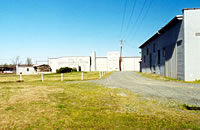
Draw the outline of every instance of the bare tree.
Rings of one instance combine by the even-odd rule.
[[[27,58],[26,63],[28,65],[32,65],[32,59],[31,58]]]
[[[12,60],[13,65],[21,64],[20,58],[21,57],[17,56]]]
[[[2,66],[7,67],[9,65],[6,63]]]

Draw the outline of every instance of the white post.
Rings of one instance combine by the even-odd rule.
[[[101,80],[101,72],[99,70],[99,74]]]
[[[43,73],[41,73],[41,78],[43,83],[44,82],[43,75]]]
[[[83,75],[83,71],[82,74],[82,81],[84,79]]]
[[[20,74],[20,81],[22,81],[22,74]]]
[[[63,73],[61,73],[61,81],[63,81]]]
[[[102,74],[102,78],[104,76],[103,71],[101,72]]]

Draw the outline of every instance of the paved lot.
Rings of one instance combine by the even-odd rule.
[[[196,84],[182,83],[170,81],[165,81],[155,80],[144,77],[143,77],[135,72],[116,72],[107,78],[102,80],[94,81],[94,82],[106,85],[106,86],[110,87],[125,88],[130,90],[134,92],[149,98],[153,98],[170,99],[178,101],[183,103],[200,106],[200,84]]]

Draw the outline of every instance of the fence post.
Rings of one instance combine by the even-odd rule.
[[[99,74],[101,80],[101,72],[99,70]]]
[[[63,73],[61,73],[61,81],[63,81]]]
[[[41,73],[41,78],[43,83],[44,82],[43,75],[43,73]]]
[[[82,81],[84,79],[83,75],[83,71],[82,74]]]
[[[20,72],[20,81],[22,81],[22,74]]]

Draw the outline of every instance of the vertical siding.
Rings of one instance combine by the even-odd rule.
[[[184,42],[185,60],[185,80],[187,81],[200,80],[200,36],[198,35],[196,35],[200,33],[200,9],[197,9],[193,10],[185,10],[184,13]]]
[[[176,46],[172,45],[170,47],[169,45],[166,49],[167,54],[166,52],[166,58],[167,60],[165,62],[165,76],[172,78],[177,78],[177,57],[176,52],[177,54],[176,50]]]
[[[177,79],[182,80],[184,80],[184,75],[185,71],[184,70],[184,23],[182,22],[180,31],[179,36],[177,42]]]
[[[182,68],[178,70],[178,66],[179,64],[181,68],[183,66],[184,60],[182,59],[180,60],[176,59],[180,57],[183,58],[179,55],[178,57],[177,53],[183,54],[183,49],[181,48],[177,48],[177,41],[181,39],[182,35],[180,34],[182,30],[181,29],[182,21],[180,21],[180,22],[170,29],[164,33],[159,36],[159,37],[148,44],[142,48],[142,72],[147,73],[154,73],[169,77],[174,78],[178,78],[182,79],[183,78],[183,74],[181,74],[183,70]],[[151,52],[152,56],[152,64],[151,66],[150,63],[150,57],[151,56],[147,55],[147,47],[149,51],[149,55]],[[158,50],[160,50],[160,65],[158,62]],[[167,49],[166,50],[166,54],[164,57],[163,52],[163,48]],[[155,44],[155,53],[153,50],[153,44]],[[144,62],[144,55],[146,58],[146,62]]]
[[[96,57],[96,71],[106,71],[108,70],[107,66],[108,68],[107,61],[107,57]]]
[[[140,69],[140,64],[139,63],[141,59],[140,57],[122,57],[122,71],[139,71]]]

